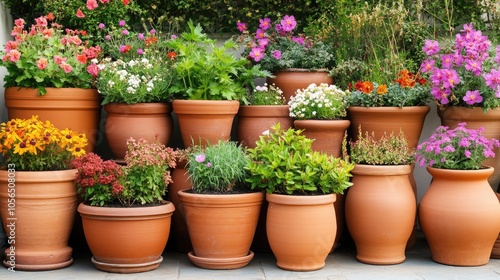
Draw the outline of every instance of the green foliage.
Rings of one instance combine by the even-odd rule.
[[[250,95],[249,101],[250,105],[286,105],[286,100],[281,89],[274,85],[276,84],[269,85],[266,83],[262,86],[257,86]]]
[[[304,89],[299,89],[290,99],[288,103],[290,106],[290,117],[301,120],[311,119],[316,120],[335,120],[344,118],[346,115],[346,109],[348,105],[346,98],[346,93],[333,85],[323,83],[319,85],[313,84]]]
[[[341,193],[351,185],[349,179],[354,165],[343,160],[326,154],[313,151],[311,147],[313,140],[307,138],[300,133],[303,131],[291,129],[281,131],[279,123],[274,125],[268,135],[263,135],[256,143],[256,147],[249,150],[250,162],[247,168],[252,175],[246,180],[251,184],[252,189],[258,188],[263,189],[268,193],[305,195],[336,193]]]
[[[189,177],[193,183],[192,187],[192,191],[196,193],[228,193],[242,187],[244,180],[248,177],[248,173],[245,168],[249,162],[243,147],[232,141],[220,141],[216,144],[209,145],[205,147],[200,146],[196,146],[189,152],[187,166]]]

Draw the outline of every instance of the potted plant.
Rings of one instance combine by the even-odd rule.
[[[496,139],[487,139],[484,134],[484,129],[468,129],[466,123],[461,123],[453,129],[446,126],[439,126],[427,140],[418,145],[417,149],[416,162],[421,166],[427,166],[427,170],[432,176],[432,180],[419,205],[419,221],[423,232],[431,250],[432,259],[437,262],[450,265],[471,266],[483,265],[489,262],[491,251],[500,230],[500,205],[496,196],[490,187],[487,180],[493,174],[493,168],[484,164],[484,160],[495,156],[494,149],[500,147],[500,142]]]
[[[203,31],[200,25],[195,26],[193,22],[188,21],[188,30],[167,44],[177,54],[173,66],[173,72],[176,78],[173,82],[169,92],[175,93],[175,99],[172,104],[179,123],[180,130],[183,141],[185,147],[200,144],[216,143],[220,140],[229,140],[233,121],[238,111],[240,102],[248,103],[247,91],[254,86],[254,78],[271,75],[266,71],[262,71],[259,66],[251,66],[245,58],[235,56],[234,52],[237,48],[236,43],[230,39],[225,41],[221,46],[217,46],[217,41],[209,38]]]
[[[131,137],[138,139],[142,138],[150,142],[155,141],[168,145],[173,129],[170,104],[172,96],[169,90],[173,77],[173,73],[171,67],[176,53],[170,51],[165,45],[169,38],[153,29],[142,33],[130,30],[124,21],[120,21],[119,28],[109,30],[104,26],[102,30],[107,32],[106,48],[110,53],[99,66],[101,70],[96,86],[103,99],[102,104],[107,113],[105,128],[105,134],[109,145],[116,159],[123,160],[127,149],[127,140]]]
[[[171,216],[175,208],[172,203],[163,200],[167,187],[171,183],[170,170],[175,167],[174,150],[158,142],[150,143],[143,139],[138,140],[131,138],[127,141],[128,149],[125,159],[125,166],[118,165],[115,161],[108,160],[104,161],[98,155],[91,153],[74,160],[72,164],[77,170],[76,183],[78,188],[78,192],[83,199],[77,209],[82,218],[83,230],[89,247],[93,255],[92,261],[98,269],[109,272],[128,273],[142,272],[156,269],[163,260],[161,256],[166,245],[170,231]]]
[[[349,160],[356,165],[352,171],[353,177],[352,181],[353,185],[346,194],[345,211],[347,226],[356,246],[356,258],[361,262],[371,264],[395,264],[403,262],[406,258],[405,251],[415,223],[417,205],[415,196],[408,176],[412,170],[412,164],[414,160],[414,150],[409,148],[407,139],[401,131],[397,135],[393,132],[386,134],[379,138],[375,137],[374,133],[364,133],[360,130],[356,141],[350,141],[349,146],[350,155]]]
[[[4,66],[7,70],[7,74],[4,78],[6,90],[5,99],[9,119],[18,118],[27,119],[34,115],[38,115],[41,120],[50,120],[58,129],[71,128],[87,135],[89,142],[88,151],[92,151],[96,142],[101,109],[100,98],[95,88],[95,82],[99,72],[98,62],[101,52],[100,46],[93,46],[87,41],[83,41],[83,31],[65,29],[60,25],[53,21],[54,17],[52,13],[35,19],[35,23],[30,26],[25,26],[25,20],[21,18],[15,20],[15,24],[11,34],[14,39],[6,43],[4,49],[0,51],[0,66]]]
[[[269,204],[267,215],[266,230],[271,249],[277,259],[277,264],[281,269],[300,271],[307,271],[320,269],[325,265],[325,261],[334,244],[336,232],[336,222],[334,204],[336,192],[340,194],[351,185],[349,181],[351,171],[354,165],[347,162],[342,159],[312,150],[312,140],[301,134],[302,131],[293,129],[281,130],[277,123],[266,135],[261,136],[254,149],[249,149],[250,162],[247,168],[251,174],[247,181],[253,189],[261,189],[266,191],[266,199]]]
[[[257,224],[262,203],[264,196],[262,192],[251,191],[244,183],[249,173],[246,169],[248,158],[243,147],[232,141],[224,141],[220,140],[215,144],[200,146],[193,146],[187,161],[187,168],[192,187],[188,190],[180,190],[178,194],[184,211],[193,251],[188,253],[188,257],[196,266],[213,269],[231,269],[243,267],[251,261],[254,255],[250,248]]]
[[[500,61],[500,46],[492,46],[492,42],[470,23],[464,25],[462,30],[457,34],[451,45],[433,40],[426,40],[423,50],[427,57],[421,64],[421,71],[430,80],[428,91],[438,106],[438,114],[441,119],[441,125],[452,128],[457,127],[459,123],[465,122],[468,128],[473,129],[485,128],[485,134],[488,139],[500,139],[500,128],[497,124],[500,120],[500,83],[498,78]],[[492,188],[496,191],[500,181],[500,161],[489,157],[484,164],[494,167],[494,173],[488,179]],[[500,148],[495,148],[495,153],[500,153]]]
[[[325,83],[332,84],[333,80],[329,75],[328,69],[331,69],[335,64],[334,51],[331,46],[324,43],[320,40],[302,33],[297,33],[297,23],[293,15],[285,15],[282,19],[272,22],[270,18],[265,18],[259,19],[259,27],[254,33],[250,33],[247,29],[247,24],[242,22],[237,22],[237,28],[242,32],[238,40],[243,44],[245,48],[242,55],[250,60],[252,64],[257,65],[273,73],[274,77],[267,77],[267,84],[275,84],[282,89],[287,102],[290,98],[297,90],[306,88],[309,84],[314,83],[320,84]]]
[[[0,211],[5,231],[10,233],[9,225],[14,225],[15,231],[15,244],[6,251],[7,258],[14,254],[16,270],[46,270],[62,268],[68,266],[73,262],[72,255],[72,248],[68,246],[68,241],[76,214],[77,200],[77,192],[74,180],[76,172],[70,164],[72,159],[84,154],[88,139],[84,135],[68,129],[58,129],[50,121],[41,121],[36,115],[29,119],[12,119],[1,124],[0,137],[0,145],[2,156],[2,160],[0,172]]]

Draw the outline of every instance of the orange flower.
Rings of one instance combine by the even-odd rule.
[[[382,84],[378,86],[377,90],[377,94],[382,95],[387,93],[388,92],[387,87],[387,85],[386,84]]]
[[[155,44],[158,40],[158,38],[156,37],[151,37],[149,39],[148,37],[145,41],[147,47],[148,46]]]
[[[416,82],[416,78],[414,74],[413,74],[406,69],[401,71],[398,73],[398,79],[395,80],[396,83],[400,84],[401,87],[406,88],[411,88],[415,86]]]
[[[167,59],[174,60],[177,56],[177,54],[176,53],[172,51],[173,52],[169,52],[167,56],[169,58]]]
[[[53,21],[55,17],[54,16],[52,12],[51,12],[47,14],[46,19],[50,21]]]
[[[369,81],[357,81],[355,85],[356,90],[363,92],[367,94],[371,93],[374,89],[374,84]]]

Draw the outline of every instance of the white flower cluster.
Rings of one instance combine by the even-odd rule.
[[[333,85],[323,83],[319,85],[312,84],[303,90],[297,90],[296,94],[290,98],[289,104],[290,108],[290,117],[297,119],[337,119],[345,116],[347,104],[345,100],[346,96],[346,92]]]

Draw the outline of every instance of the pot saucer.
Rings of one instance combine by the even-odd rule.
[[[199,267],[209,269],[235,269],[240,268],[245,266],[253,259],[254,255],[253,251],[249,251],[249,254],[243,257],[227,258],[207,258],[199,257],[195,256],[193,251],[188,253],[188,257],[192,263]]]

